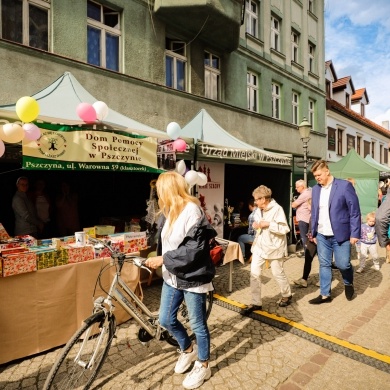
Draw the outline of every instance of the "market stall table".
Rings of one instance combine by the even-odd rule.
[[[217,238],[217,241],[223,245],[224,251],[223,265],[230,263],[229,264],[229,282],[228,291],[232,293],[233,264],[233,260],[238,260],[243,264],[245,264],[241,249],[238,243],[233,241],[225,240],[226,239]]]
[[[79,327],[84,319],[91,315],[93,306],[93,293],[97,277],[103,266],[109,263],[110,259],[96,259],[84,262],[54,267],[4,278],[0,278],[0,300],[2,304],[0,319],[0,364],[38,353],[65,344]],[[142,291],[139,278],[139,269],[133,265],[125,264],[121,274],[122,278],[136,294],[142,298]],[[107,290],[116,270],[112,267],[103,274],[102,281],[103,287]],[[115,313],[118,323],[126,321],[130,317],[118,306]],[[95,297],[102,295],[100,288]]]

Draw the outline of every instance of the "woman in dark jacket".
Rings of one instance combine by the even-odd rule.
[[[212,280],[215,273],[215,269],[210,257],[210,251],[209,242],[216,234],[215,230],[211,227],[201,208],[198,199],[189,194],[187,184],[184,177],[173,171],[160,174],[156,184],[159,206],[162,213],[166,220],[160,232],[161,255],[149,258],[146,263],[147,267],[156,268],[162,265],[164,283],[162,290],[159,320],[162,326],[168,330],[178,341],[181,352],[175,368],[175,373],[184,373],[192,365],[192,361],[197,359],[192,370],[183,381],[183,387],[187,389],[194,389],[199,387],[212,376],[209,364],[210,350],[210,334],[207,326],[206,311],[206,297],[208,292],[213,290]],[[177,317],[177,311],[184,299],[189,312],[190,325],[196,337],[197,344],[192,344],[185,329]]]

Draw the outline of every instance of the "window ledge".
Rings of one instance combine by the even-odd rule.
[[[318,18],[315,14],[308,10],[307,12],[309,16],[311,16],[314,20],[318,22]]]
[[[260,45],[264,45],[264,42],[257,37],[247,32],[245,34],[246,39],[250,40]]]
[[[317,79],[318,80],[319,80],[319,76],[310,71],[308,72],[309,76],[310,76]]]
[[[275,49],[271,48],[271,53],[275,54],[281,58],[285,60],[286,58],[286,56],[282,53]]]
[[[291,65],[303,71],[304,69],[304,67],[300,64],[292,60],[291,63]]]

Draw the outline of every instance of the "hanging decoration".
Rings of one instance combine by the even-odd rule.
[[[5,142],[10,143],[17,143],[23,140],[25,134],[23,128],[19,124],[15,123],[7,123],[0,128],[0,139]]]
[[[106,103],[102,101],[98,101],[92,104],[92,105],[96,113],[96,116],[98,120],[103,121],[107,116],[109,112],[109,109]]]
[[[83,121],[87,123],[91,123],[95,122],[97,118],[97,114],[94,107],[91,104],[87,103],[81,103],[77,106],[76,110],[77,114]]]
[[[0,141],[0,157],[2,157],[4,155],[5,151],[5,146],[3,141],[1,139]]]
[[[39,139],[41,135],[41,132],[39,128],[35,124],[31,123],[26,123],[22,125],[24,132],[24,138],[29,141],[33,141]]]
[[[179,136],[181,129],[179,124],[175,122],[170,122],[167,126],[167,133],[170,138],[174,140],[176,140]]]
[[[28,96],[24,96],[18,100],[15,107],[16,113],[22,122],[26,122],[25,123],[34,121],[38,117],[40,109],[38,102],[33,98]]]
[[[186,142],[183,139],[179,138],[173,142],[173,146],[174,150],[180,152],[184,152],[186,150],[187,146]]]

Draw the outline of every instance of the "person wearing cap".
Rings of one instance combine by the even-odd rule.
[[[27,195],[28,188],[29,186],[29,182],[27,177],[22,176],[17,179],[16,184],[17,190],[12,200],[12,206],[15,216],[15,236],[24,235],[30,235],[37,238],[39,232],[43,230],[44,225],[43,221],[38,218],[35,207],[33,203]]]

